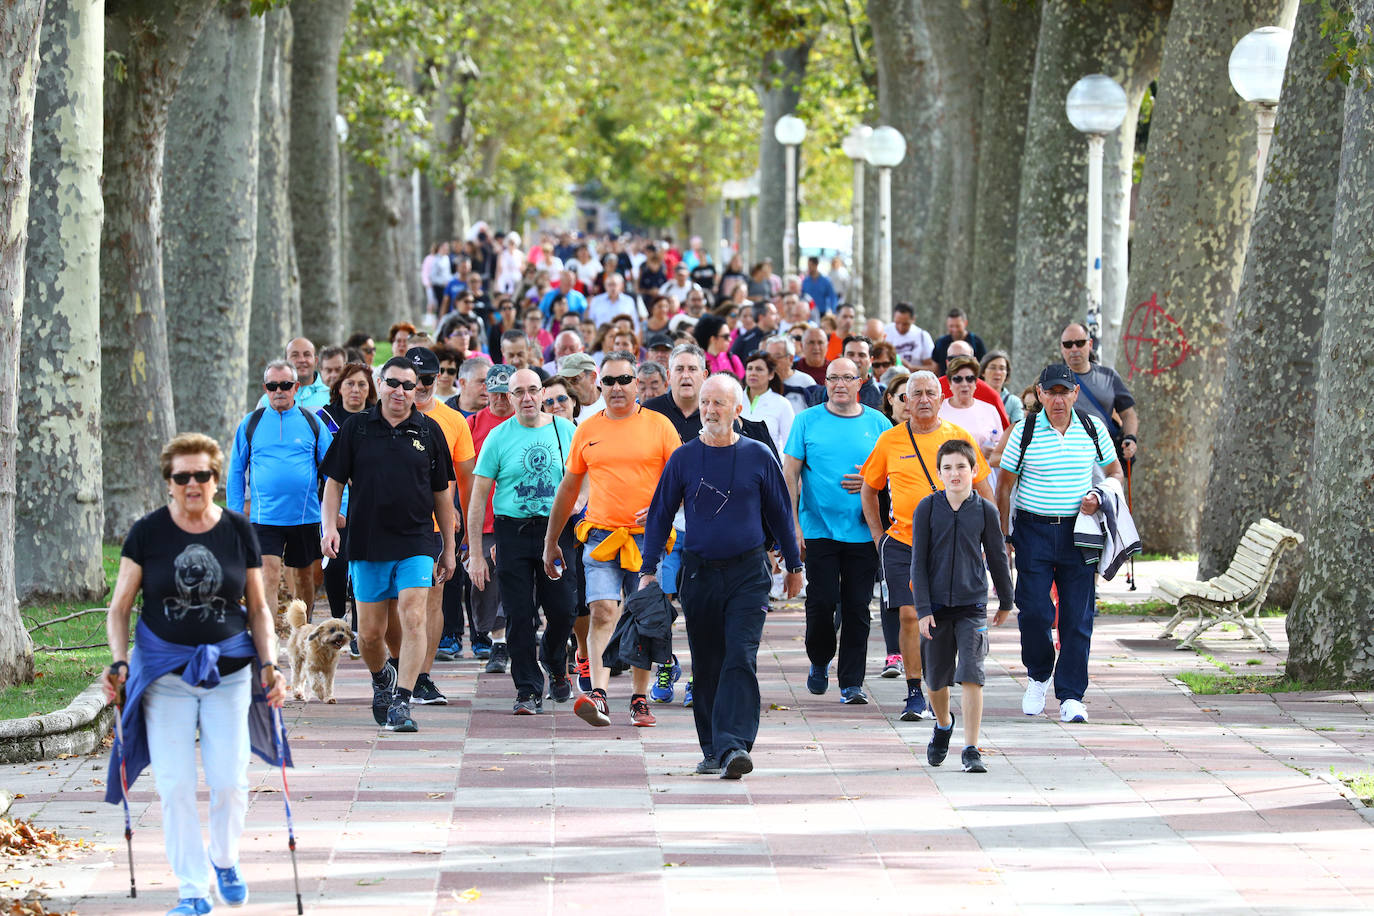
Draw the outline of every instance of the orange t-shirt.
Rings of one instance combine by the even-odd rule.
[[[567,472],[587,475],[589,490],[586,519],[594,525],[608,528],[635,527],[635,514],[650,504],[663,468],[681,440],[671,422],[659,412],[640,408],[627,417],[614,420],[603,411],[585,420],[577,428],[567,458]]]
[[[829,337],[826,355],[826,361],[829,362],[841,357],[843,348],[843,341],[838,335],[831,333]]]
[[[927,433],[914,433],[908,437],[909,425],[904,423],[882,433],[862,469],[863,480],[872,488],[879,489],[890,484],[893,520],[886,533],[907,545],[911,545],[911,522],[917,504],[935,489],[944,489],[938,474],[937,452],[944,442],[956,438],[964,439],[973,446],[977,460],[974,483],[987,479],[990,469],[972,435],[962,428],[943,419],[939,428]],[[920,452],[920,459],[912,448],[913,438]],[[922,470],[921,457],[929,474]]]
[[[460,463],[474,458],[476,454],[470,429],[461,413],[447,406],[436,398],[431,398],[429,410],[420,409],[425,416],[435,421],[443,431],[453,464],[456,472]],[[436,518],[434,530],[439,531],[438,523]]]

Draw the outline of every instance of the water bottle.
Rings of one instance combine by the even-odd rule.
[[[887,607],[889,604],[889,592],[885,577],[879,579],[879,587],[880,599],[883,607]]]
[[[561,579],[564,562],[560,559],[555,559],[553,564],[557,574],[551,578],[555,580]]]

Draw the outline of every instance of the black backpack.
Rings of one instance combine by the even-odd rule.
[[[266,411],[267,407],[259,407],[250,416],[246,429],[246,445],[244,463],[245,469],[250,469],[254,433]],[[321,423],[317,416],[305,407],[296,404],[297,408],[307,420],[314,436],[314,446],[312,450],[312,456],[317,476],[319,475],[319,466],[318,445],[321,428]]]
[[[1094,446],[1099,461],[1103,460],[1103,455],[1096,426],[1087,412],[1075,407],[1074,412],[1089,436]],[[1023,462],[1028,447],[1032,440],[1035,423],[1035,416],[1030,416],[1025,419],[1021,436],[1021,442],[1020,455]]]

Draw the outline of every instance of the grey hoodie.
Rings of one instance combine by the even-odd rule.
[[[912,525],[912,555],[910,575],[918,618],[933,614],[932,603],[948,607],[985,604],[987,599],[986,568],[991,570],[1000,609],[1009,610],[1012,606],[1012,584],[996,506],[975,492],[970,494],[955,512],[943,490],[925,497],[914,511]]]

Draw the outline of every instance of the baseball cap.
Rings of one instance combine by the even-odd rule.
[[[486,388],[489,393],[509,393],[509,379],[515,370],[507,364],[494,364],[487,372],[485,380]]]
[[[564,378],[575,378],[587,371],[595,372],[597,368],[595,361],[588,355],[584,353],[574,353],[563,357],[559,362],[558,376]]]
[[[1075,390],[1078,386],[1078,381],[1074,373],[1066,364],[1052,364],[1045,367],[1040,374],[1038,382],[1039,387],[1047,391],[1054,386],[1059,386]]]
[[[412,347],[406,350],[405,356],[414,368],[417,374],[423,375],[427,374],[431,375],[436,374],[440,371],[440,364],[438,358],[432,350],[422,347]]]
[[[649,335],[646,342],[647,349],[672,349],[674,345],[673,338],[669,335],[663,332],[656,332]]]

